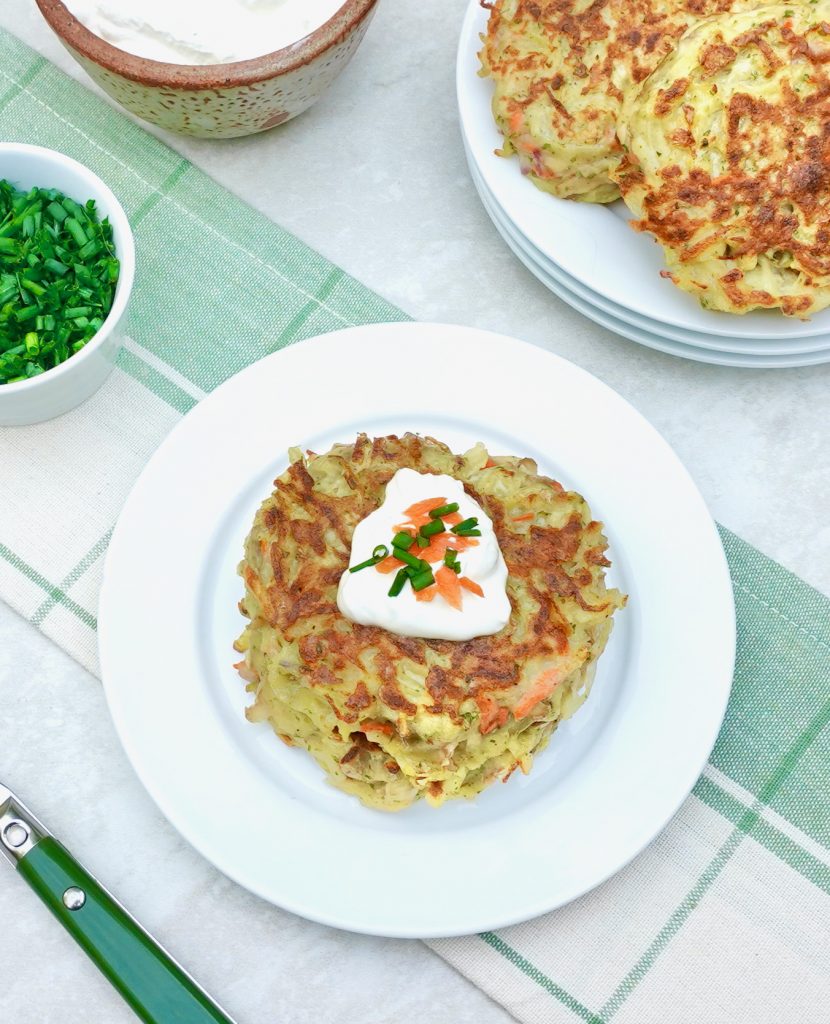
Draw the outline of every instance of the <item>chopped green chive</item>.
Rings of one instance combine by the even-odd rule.
[[[435,581],[431,568],[428,567],[427,569],[417,574],[411,578],[411,583],[413,590],[418,591],[422,590],[429,586],[433,585]]]
[[[61,205],[53,201],[47,207],[46,211],[58,224],[62,224],[65,220],[67,216],[67,213]]]
[[[464,531],[476,528],[478,525],[478,521],[477,517],[471,517],[464,520],[451,528],[451,532],[452,532],[460,536]]]
[[[413,535],[404,531],[401,531],[395,535],[392,541],[393,548],[409,550],[415,542]]]
[[[460,530],[456,531],[456,535],[460,537],[479,537],[482,535],[481,530],[477,529],[469,529],[467,530]]]
[[[429,516],[434,519],[438,519],[444,516],[457,512],[459,508],[459,504],[457,502],[444,505],[430,511]]]
[[[402,591],[409,577],[408,576],[406,568],[404,568],[398,571],[388,592],[388,597],[397,597]]]
[[[22,284],[29,293],[38,298],[41,297],[45,294],[46,290],[44,287],[37,282],[27,279],[23,279]]]
[[[389,550],[387,546],[383,545],[379,545],[374,548],[372,557],[363,562],[349,568],[349,572],[353,573],[378,564],[381,561],[388,556]]]
[[[96,240],[92,239],[79,249],[78,258],[85,261],[96,255],[100,252],[100,246]]]
[[[362,570],[366,568],[371,567],[377,564],[377,562],[374,558],[370,558],[349,568],[349,573],[354,573]]]
[[[416,538],[417,544],[419,548],[425,548],[429,546],[429,538],[424,537],[419,534]]]
[[[88,239],[80,223],[74,217],[69,217],[64,222],[64,227],[76,242],[80,249],[87,244]]]
[[[83,217],[83,212],[80,206],[73,200],[69,197],[63,196],[60,201],[66,212],[77,219]]]
[[[460,573],[461,569],[458,559],[458,553],[453,549],[448,548],[444,556],[444,564],[458,574]]]
[[[394,553],[395,557],[409,566],[417,570],[421,570],[423,566],[429,564],[418,558],[417,558],[409,552],[403,549],[397,548]]]
[[[68,271],[69,267],[54,258],[47,258],[44,262],[44,267],[50,270],[54,274],[59,277],[63,277]]]
[[[446,528],[443,522],[439,519],[426,524],[420,528],[419,533],[422,537],[428,538],[435,535],[445,532]]]

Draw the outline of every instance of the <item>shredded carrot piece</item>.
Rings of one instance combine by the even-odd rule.
[[[411,549],[413,554],[425,561],[432,563],[442,560],[446,551],[449,546],[453,546],[453,537],[449,534],[445,533],[434,536],[430,540],[430,545],[426,548],[420,548],[414,547]]]
[[[530,713],[537,704],[551,695],[559,684],[560,680],[558,672],[554,669],[549,669],[539,675],[530,688],[514,707],[513,711],[514,717],[518,720]]]
[[[375,569],[382,574],[388,574],[397,570],[404,564],[393,555],[389,555],[375,565]]]
[[[444,523],[449,526],[453,526],[463,521],[463,518],[460,512],[452,512],[454,513],[449,513],[441,517]]]
[[[446,566],[442,566],[435,574],[435,580],[439,592],[450,605],[457,610],[461,610],[462,606],[462,602],[461,589],[457,574]]]
[[[398,524],[393,527],[394,531],[404,530],[414,535],[420,527],[432,521],[428,514],[413,516],[404,523]]]
[[[488,458],[484,468],[491,468],[496,465],[496,464],[492,458]]]
[[[484,597],[484,592],[480,585],[471,579],[462,576],[458,578],[459,585],[477,596]]]
[[[513,517],[513,522],[519,522],[531,520],[535,517],[535,513],[531,512],[520,516]]]
[[[431,510],[436,509],[446,504],[447,502],[445,497],[437,497],[422,500],[415,503],[405,510],[405,514],[412,518],[428,514]]]
[[[500,706],[494,698],[486,694],[482,694],[474,698],[480,713],[479,730],[482,735],[486,735],[496,728],[505,724],[509,714],[508,709]]]
[[[414,591],[415,597],[417,601],[426,602],[431,602],[438,592],[437,586],[431,585],[419,591]]]
[[[393,735],[395,730],[391,724],[387,723],[368,720],[364,720],[360,724],[362,730],[367,733],[372,731],[382,733],[386,735]]]
[[[469,537],[460,537],[451,533],[450,538],[453,546],[459,553],[470,547],[478,546],[479,542],[477,539]]]

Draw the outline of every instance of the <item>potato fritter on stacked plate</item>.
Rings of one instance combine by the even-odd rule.
[[[528,772],[533,754],[544,746],[559,722],[572,714],[585,698],[623,595],[605,587],[606,541],[583,498],[540,474],[530,459],[490,456],[481,444],[460,456],[434,439],[409,434],[369,439],[365,434],[320,456],[292,451],[292,462],[256,515],[240,569],[246,589],[240,608],[251,621],[236,646],[246,656],[238,667],[256,698],[248,717],[269,722],[283,741],[309,750],[334,784],[380,810],[399,810],[422,796],[435,806],[450,797],[471,796],[517,769]],[[339,578],[347,567],[355,525],[383,502],[386,484],[402,466],[424,473],[447,473],[460,481],[491,518],[508,570],[507,588],[512,610],[508,624],[500,633],[459,642],[406,637],[351,621],[339,612],[336,599]]]
[[[830,306],[830,2],[778,4],[708,20],[686,33],[676,49],[628,100],[618,131],[629,152],[615,175],[626,202],[638,218],[637,228],[651,232],[663,246],[672,280],[710,308],[740,313],[756,308],[780,307],[785,314],[803,316]]]
[[[623,154],[616,132],[625,93],[642,82],[671,50],[686,28],[704,17],[734,8],[736,0],[495,0],[481,54],[482,71],[494,81],[493,114],[505,139],[504,154],[517,153],[523,170],[537,186],[561,198],[610,203],[620,195],[612,174]]]
[[[523,169],[539,187],[561,197],[608,203],[620,194],[637,218],[634,228],[652,233],[665,251],[668,268],[663,274],[707,308],[741,314],[757,308],[779,308],[785,315],[805,317],[830,305],[830,79],[830,0],[802,0],[770,6],[749,0],[498,0],[492,5],[481,57],[483,72],[494,80],[493,112],[505,139],[503,154],[517,152]]]

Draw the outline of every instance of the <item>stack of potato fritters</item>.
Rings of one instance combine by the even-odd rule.
[[[754,0],[499,0],[492,7],[481,57],[483,72],[494,79],[493,113],[505,139],[504,153],[518,153],[523,169],[539,187],[561,198],[610,203],[620,195],[638,219],[633,226],[652,233],[664,248],[671,280],[710,308],[741,314],[755,308],[779,308],[787,315],[804,316],[830,306],[830,135],[824,129],[830,121],[830,0],[759,6]]]

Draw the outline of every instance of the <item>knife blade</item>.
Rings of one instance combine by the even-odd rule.
[[[144,1024],[234,1024],[231,1019],[184,970],[92,876],[79,864],[11,790],[0,783],[0,850],[123,997]]]

